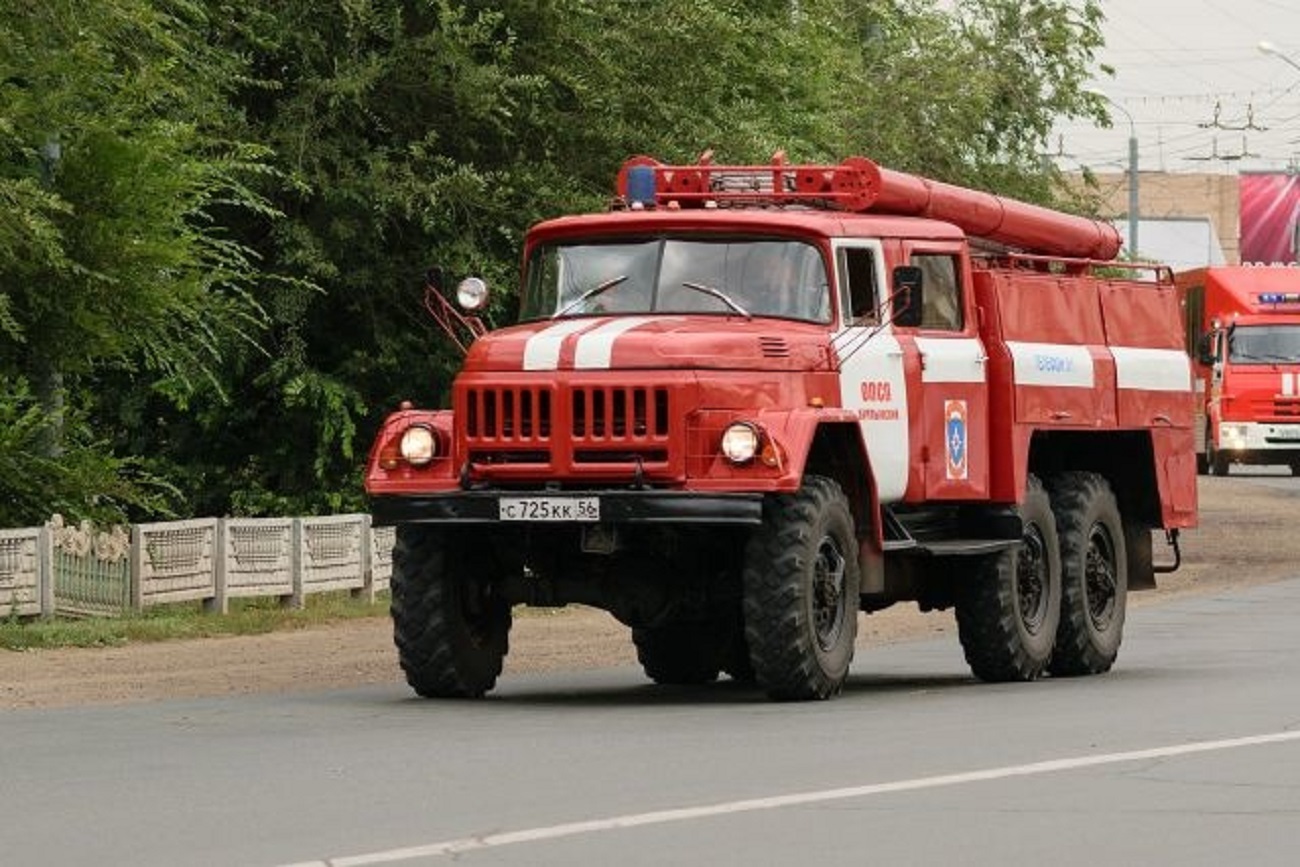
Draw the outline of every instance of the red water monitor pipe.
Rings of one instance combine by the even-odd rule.
[[[823,205],[847,210],[929,218],[954,224],[972,237],[987,239],[1028,253],[1106,260],[1115,258],[1122,244],[1118,230],[1108,223],[883,168],[865,157],[851,157],[837,166],[789,165],[779,153],[768,166],[729,166],[713,165],[707,153],[696,166],[667,166],[643,155],[627,161],[619,173],[618,194],[634,206],[698,206],[710,202],[735,205],[746,203]]]

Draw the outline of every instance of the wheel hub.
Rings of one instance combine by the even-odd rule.
[[[813,588],[813,615],[817,641],[822,651],[829,651],[834,647],[845,624],[847,607],[844,595],[846,561],[833,538],[828,535],[824,537],[819,545],[814,565]]]
[[[1095,524],[1090,531],[1085,561],[1085,587],[1088,614],[1095,628],[1104,629],[1113,617],[1116,605],[1117,587],[1115,552],[1113,542],[1106,528],[1100,524]]]
[[[1028,632],[1035,635],[1041,629],[1047,617],[1048,586],[1046,546],[1039,527],[1028,524],[1017,557],[1016,586],[1021,620]]]

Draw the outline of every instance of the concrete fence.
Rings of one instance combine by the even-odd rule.
[[[0,615],[34,616],[38,615],[113,616],[165,603],[199,601],[209,610],[226,613],[231,598],[276,596],[285,607],[302,607],[309,594],[346,590],[355,597],[373,601],[375,594],[388,588],[392,570],[393,527],[372,528],[369,514],[351,514],[320,517],[252,519],[205,519],[146,524],[100,529],[86,522],[70,527],[57,515],[44,527],[0,531]]]

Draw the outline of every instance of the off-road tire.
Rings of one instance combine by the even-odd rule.
[[[1206,451],[1206,461],[1210,471],[1215,476],[1227,476],[1229,472],[1229,462],[1228,457],[1219,450],[1207,436]]]
[[[1115,661],[1122,639],[1128,584],[1128,559],[1124,526],[1114,494],[1106,478],[1091,472],[1067,472],[1050,479],[1049,487],[1061,551],[1062,587],[1062,611],[1049,672],[1059,677],[1098,674],[1109,670]]]
[[[755,684],[756,675],[750,655],[748,644],[746,639],[742,606],[738,604],[719,619],[719,626],[726,637],[721,662],[721,670],[733,680],[746,684]]]
[[[442,529],[415,524],[397,526],[394,551],[390,609],[400,664],[413,691],[426,698],[479,697],[494,687],[508,649],[508,636],[512,621],[509,605],[494,595],[487,561],[453,544],[451,535]]]
[[[718,678],[722,663],[722,649],[712,623],[705,621],[686,621],[655,627],[640,627],[632,629],[632,636],[638,659],[646,675],[656,683],[666,685],[698,685],[713,682]]]
[[[745,635],[756,681],[771,698],[779,700],[827,699],[840,691],[847,677],[853,654],[859,604],[858,542],[848,501],[839,485],[827,477],[807,476],[797,494],[772,496],[765,500],[763,523],[747,543],[744,572],[744,605]]]
[[[959,582],[955,607],[959,636],[968,665],[975,676],[987,682],[1029,681],[1038,678],[1047,668],[1054,648],[1061,607],[1061,569],[1056,524],[1048,495],[1037,478],[1031,475],[1020,511],[1024,527],[1021,544],[980,558],[975,574],[968,580]]]

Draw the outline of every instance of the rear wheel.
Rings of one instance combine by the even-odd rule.
[[[393,555],[391,611],[400,664],[412,689],[423,697],[479,697],[494,687],[507,652],[511,615],[509,605],[495,594],[490,562],[454,542],[443,529],[418,525],[399,525]]]
[[[672,623],[664,626],[633,628],[632,635],[638,659],[648,677],[656,683],[671,685],[695,685],[708,683],[717,680],[721,667],[721,656],[717,636],[713,633],[712,624],[702,621]]]
[[[1047,495],[1037,478],[1030,476],[1020,514],[1023,524],[1021,543],[1017,546],[982,558],[975,577],[959,585],[956,608],[959,637],[970,669],[979,679],[994,682],[1034,680],[1046,670],[1054,648],[1061,607],[1061,569],[1056,523]]]
[[[765,501],[763,525],[751,538],[747,548],[744,575],[745,636],[755,679],[772,698],[783,700],[825,699],[839,693],[847,677],[853,654],[859,604],[858,543],[848,502],[840,486],[828,477],[808,476],[797,494],[774,496]]]
[[[1075,676],[1103,673],[1112,667],[1122,640],[1128,582],[1124,527],[1115,498],[1107,480],[1096,473],[1070,472],[1052,479],[1051,496],[1060,542],[1063,587],[1061,617],[1050,670],[1053,675]]]

